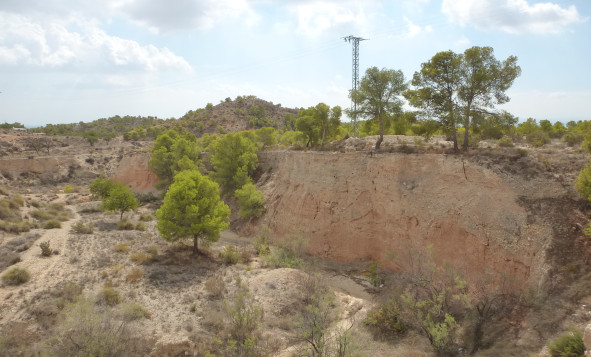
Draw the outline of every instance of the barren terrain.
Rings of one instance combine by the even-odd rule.
[[[257,184],[266,196],[266,214],[257,221],[243,221],[233,214],[232,231],[223,232],[220,240],[194,257],[188,245],[166,243],[157,232],[153,218],[158,202],[145,202],[137,212],[125,214],[135,224],[143,221],[145,230],[117,230],[118,214],[109,215],[98,210],[98,201],[89,201],[88,183],[101,174],[121,180],[139,192],[158,194],[152,185],[157,181],[147,166],[150,142],[132,143],[117,139],[91,147],[79,138],[55,138],[61,144],[44,153],[27,152],[22,144],[24,134],[4,133],[0,138],[12,151],[0,160],[1,185],[13,194],[21,194],[25,200],[24,212],[32,210],[31,201],[64,202],[72,214],[60,229],[35,229],[22,234],[0,233],[0,247],[18,247],[20,260],[15,266],[28,268],[32,280],[20,286],[0,285],[0,330],[11,351],[44,352],[44,342],[61,334],[64,287],[70,282],[82,287],[82,296],[96,303],[105,285],[119,291],[122,301],[110,311],[123,321],[127,305],[139,304],[148,314],[126,325],[140,341],[141,353],[155,356],[200,355],[213,348],[211,340],[226,336],[224,301],[232,298],[243,283],[264,312],[259,335],[266,338],[272,355],[290,356],[301,347],[293,308],[302,300],[301,292],[307,276],[315,276],[334,291],[334,330],[351,326],[360,351],[372,356],[434,356],[427,338],[411,333],[392,343],[373,336],[362,324],[367,312],[381,300],[398,273],[410,269],[414,251],[432,245],[436,263],[451,263],[474,283],[486,272],[510,277],[515,284],[545,296],[544,305],[529,309],[516,309],[505,322],[511,327],[494,332],[500,342],[480,351],[483,356],[537,355],[548,340],[568,327],[581,327],[591,321],[590,245],[582,233],[590,209],[575,195],[572,182],[589,157],[579,150],[557,145],[539,149],[500,149],[486,143],[464,156],[446,155],[447,144],[439,139],[426,143],[416,139],[389,137],[380,153],[368,151],[374,139],[349,139],[324,152],[269,151],[261,153]],[[303,236],[306,243],[305,269],[273,268],[257,257],[252,239],[266,224],[276,237]],[[218,255],[228,245],[235,245],[246,261],[227,266]],[[380,272],[387,276],[384,286],[371,286],[367,269],[371,261],[380,262]],[[42,258],[39,243],[48,241],[59,254]],[[95,226],[92,234],[74,233],[71,228],[78,223]],[[67,184],[75,186],[79,192],[61,193]]]

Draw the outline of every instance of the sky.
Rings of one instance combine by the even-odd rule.
[[[553,121],[591,120],[591,0],[404,0],[396,1],[374,0],[283,0],[0,0],[0,122],[17,122],[33,127],[49,124],[86,122],[116,115],[135,115],[177,118],[189,111],[242,95],[251,95],[291,108],[310,107],[322,102],[332,106],[351,107],[348,95],[352,80],[352,45],[342,38],[351,35],[368,39],[359,43],[360,78],[368,67],[402,70],[409,82],[420,66],[438,52],[450,50],[459,53],[473,46],[492,46],[497,59],[502,60],[512,55],[517,56],[522,72],[508,92],[511,101],[497,109],[507,110],[523,121],[529,117]]]

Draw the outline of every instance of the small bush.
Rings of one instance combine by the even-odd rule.
[[[222,251],[219,254],[220,257],[225,264],[235,264],[241,261],[241,255],[238,251],[234,245],[226,245]]]
[[[93,224],[90,222],[86,224],[82,222],[77,222],[72,226],[71,230],[73,233],[82,234],[92,234],[93,232]]]
[[[152,316],[148,310],[142,306],[136,303],[128,303],[123,308],[123,316],[124,320],[128,321],[132,321],[141,319],[145,318],[150,319]]]
[[[503,137],[497,141],[497,145],[500,147],[513,147],[514,145],[514,143],[512,138],[508,136],[505,136]]]
[[[253,244],[258,255],[261,256],[269,255],[270,253],[269,241],[272,231],[266,226],[264,226],[259,233],[255,236]]]
[[[117,229],[120,230],[134,230],[135,228],[135,227],[134,223],[126,219],[122,219],[124,220],[120,220],[117,224]]]
[[[2,279],[6,284],[11,285],[20,285],[30,280],[30,273],[26,269],[18,267],[14,267],[6,272],[2,277]]]
[[[111,287],[105,287],[98,293],[97,298],[97,303],[100,304],[104,304],[110,306],[114,306],[120,303],[122,299],[120,293],[115,289]]]
[[[148,222],[153,220],[154,218],[154,216],[152,214],[148,213],[143,213],[142,215],[141,213],[139,220],[143,222]]]
[[[405,325],[400,316],[401,309],[400,302],[396,299],[392,298],[384,303],[368,312],[366,319],[364,320],[364,324],[372,329],[376,334],[397,335],[402,333],[406,330]]]
[[[146,230],[146,226],[144,222],[138,222],[135,226],[135,230],[141,231],[145,231]]]
[[[585,353],[585,346],[583,342],[583,337],[581,332],[577,331],[572,331],[564,334],[560,336],[549,345],[548,346],[550,353],[551,357],[584,357]]]
[[[226,290],[225,283],[220,275],[216,275],[209,279],[205,283],[205,288],[209,295],[210,299],[215,300],[222,298]]]
[[[566,133],[562,136],[562,140],[570,147],[581,144],[585,138],[583,134],[577,131],[571,130]]]
[[[65,193],[65,194],[78,192],[78,188],[74,186],[70,185],[67,185],[65,188],[64,186],[63,193]]]
[[[143,275],[143,271],[142,269],[138,267],[134,267],[125,277],[128,282],[132,282],[133,283],[137,282],[142,279]]]
[[[38,244],[41,249],[41,255],[45,257],[50,257],[53,253],[50,247],[50,242],[48,241]]]
[[[61,222],[57,220],[53,219],[46,221],[44,225],[44,229],[54,229],[61,228]]]
[[[550,138],[548,134],[542,131],[536,131],[531,133],[526,136],[527,141],[534,147],[540,147],[545,145],[549,143],[550,142]]]
[[[137,252],[132,254],[131,253],[130,259],[138,264],[142,264],[148,261],[150,261],[150,257],[144,252]]]
[[[128,245],[124,243],[118,243],[120,244],[116,244],[114,248],[116,252],[121,253],[125,253],[125,254],[129,253],[130,249]]]

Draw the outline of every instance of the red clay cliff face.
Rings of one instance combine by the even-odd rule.
[[[158,181],[158,177],[149,168],[149,161],[150,155],[148,154],[137,153],[124,156],[121,160],[112,178],[125,184],[135,191],[142,193],[154,193],[158,191],[154,186]]]
[[[263,186],[266,197],[267,215],[261,220],[278,235],[300,234],[307,238],[310,253],[341,262],[348,262],[364,259],[381,262],[383,266],[398,270],[408,269],[410,255],[432,244],[436,262],[449,262],[464,272],[469,279],[481,276],[483,272],[503,273],[534,284],[541,283],[545,270],[545,248],[553,234],[549,224],[528,222],[528,213],[518,202],[519,193],[491,171],[476,164],[463,163],[461,158],[454,156],[423,154],[419,155],[350,153],[266,152],[263,157],[264,166],[271,166],[272,176]]]

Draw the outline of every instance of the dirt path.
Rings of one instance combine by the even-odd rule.
[[[27,302],[31,300],[34,295],[39,292],[55,286],[55,283],[61,281],[67,273],[66,268],[68,256],[64,254],[70,231],[72,225],[77,222],[80,217],[76,212],[73,212],[73,217],[68,221],[62,223],[61,228],[57,229],[44,230],[42,235],[33,243],[29,249],[21,253],[21,261],[5,270],[10,269],[15,266],[27,269],[31,276],[30,281],[23,285],[19,286],[9,286],[5,285],[0,288],[0,304],[1,320],[7,321],[20,319],[24,313]],[[50,257],[42,257],[38,243],[49,241],[51,249],[59,251],[59,255],[54,255]]]

